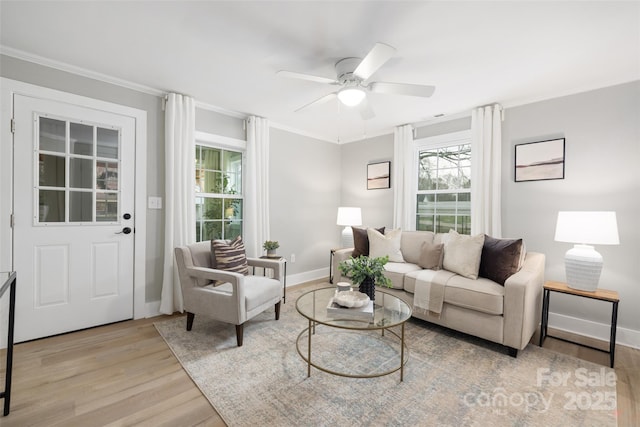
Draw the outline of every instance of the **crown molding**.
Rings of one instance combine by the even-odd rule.
[[[154,96],[161,97],[165,97],[170,91],[156,88],[140,84],[91,70],[48,58],[5,46],[0,44],[0,54],[26,61],[57,70],[70,73],[106,83],[111,84]],[[212,111],[233,117],[243,119],[249,118],[249,114],[233,111],[196,100],[194,105],[198,108]]]

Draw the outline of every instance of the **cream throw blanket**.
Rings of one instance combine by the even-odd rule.
[[[448,280],[456,274],[445,270],[434,271],[432,270],[423,270],[416,278],[413,309],[416,312],[433,316],[439,318],[441,314],[444,300],[444,296],[445,286]]]

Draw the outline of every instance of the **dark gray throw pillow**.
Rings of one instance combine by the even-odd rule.
[[[354,249],[352,253],[352,257],[356,258],[361,255],[368,256],[370,248],[369,244],[369,240],[367,232],[367,228],[352,227],[354,242]],[[384,234],[385,226],[380,228],[376,229],[379,233]]]
[[[496,282],[504,286],[505,281],[519,270],[521,255],[523,248],[523,244],[522,239],[498,239],[485,235],[484,245],[482,251],[479,276],[487,278]]]

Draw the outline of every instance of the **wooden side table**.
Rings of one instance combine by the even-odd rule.
[[[545,338],[550,337],[607,353],[610,355],[610,367],[614,368],[615,348],[617,321],[617,317],[619,298],[618,292],[604,289],[598,289],[592,292],[585,291],[569,288],[566,283],[551,281],[547,281],[544,285],[544,289],[542,313],[542,321],[539,345],[542,347]],[[548,325],[549,301],[551,292],[555,292],[604,301],[613,303],[612,312],[609,351],[550,335],[547,333]]]

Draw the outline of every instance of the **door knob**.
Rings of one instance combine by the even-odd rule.
[[[125,227],[119,232],[114,233],[116,234],[130,234],[132,230],[130,227]]]

